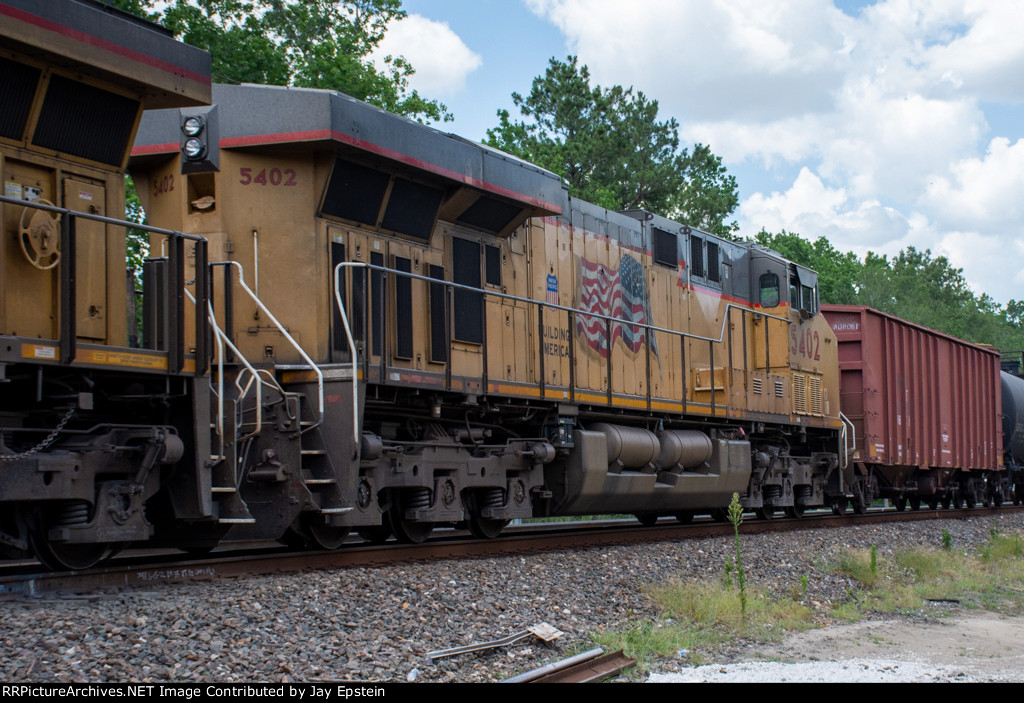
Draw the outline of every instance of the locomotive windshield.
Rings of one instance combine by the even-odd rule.
[[[816,273],[791,263],[790,272],[790,301],[793,309],[800,310],[807,318],[818,313],[817,279]]]

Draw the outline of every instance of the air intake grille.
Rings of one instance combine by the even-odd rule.
[[[805,377],[800,374],[793,374],[793,405],[795,413],[805,414],[807,410]]]
[[[822,406],[822,399],[821,378],[817,377],[810,377],[808,380],[810,400],[810,413],[820,415],[823,413]]]
[[[39,147],[114,166],[120,166],[131,138],[140,103],[135,100],[56,75],[51,75],[32,142]]]
[[[16,140],[20,140],[24,137],[25,126],[41,71],[37,69],[11,60],[0,58],[0,103],[3,107],[0,111],[0,137]]]

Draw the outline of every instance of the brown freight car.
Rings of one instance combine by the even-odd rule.
[[[983,503],[999,505],[1010,494],[1004,472],[1000,429],[1001,405],[999,352],[979,346],[866,307],[825,304],[821,309],[836,335],[839,354],[841,407],[855,428],[852,482],[855,506],[863,509],[875,497],[891,498],[899,511],[909,503],[915,510],[924,502],[930,507]]]

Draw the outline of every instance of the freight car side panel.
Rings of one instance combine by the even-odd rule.
[[[842,410],[856,427],[857,447],[854,459],[866,464],[970,470],[980,470],[1003,466],[997,428],[1002,406],[998,383],[999,353],[942,334],[868,308],[830,305],[822,308],[838,339]]]

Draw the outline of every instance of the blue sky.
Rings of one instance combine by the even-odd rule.
[[[825,235],[840,250],[894,254],[909,245],[947,256],[975,288],[1002,302],[1024,299],[1024,140],[1024,10],[1018,0],[881,0],[872,3],[835,0],[549,0],[403,0],[409,17],[389,30],[384,49],[407,57],[418,71],[411,83],[424,95],[444,102],[457,119],[440,127],[474,140],[495,124],[497,108],[513,109],[511,92],[526,93],[551,58],[577,54],[599,84],[633,86],[660,102],[662,118],[676,117],[684,144],[707,143],[739,181],[741,204],[736,214],[743,235],[751,236],[761,229],[794,231],[812,239]]]

